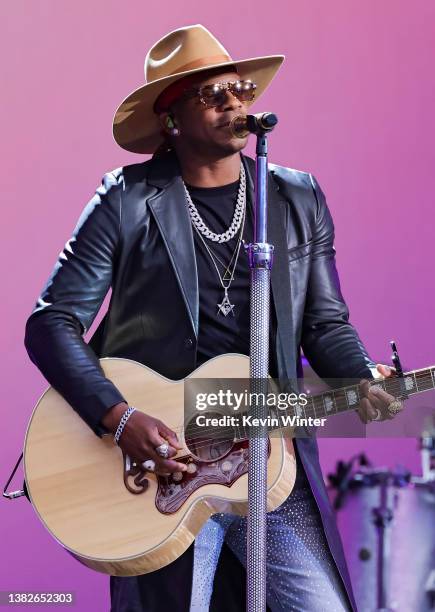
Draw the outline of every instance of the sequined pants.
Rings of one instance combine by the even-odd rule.
[[[303,470],[299,470],[294,490],[284,503],[275,511],[268,513],[267,524],[267,603],[272,612],[342,612],[351,610],[341,579],[328,547],[316,503]],[[195,540],[194,569],[190,612],[208,612],[212,591],[214,574],[223,542],[227,543],[242,564],[246,565],[246,519],[226,514],[216,514],[208,520]]]
[[[296,483],[291,495],[278,509],[268,514],[267,569],[267,607],[273,612],[346,612],[351,610],[341,579],[327,544],[318,509],[302,465],[298,459]],[[213,580],[220,552],[224,541],[244,566],[246,555],[246,519],[226,514],[217,514],[208,520],[196,538],[194,548],[187,551],[183,556],[193,556],[193,576],[190,612],[208,612],[213,586]],[[161,570],[140,577],[111,577],[111,612],[148,612],[161,610],[163,592],[166,602],[172,601],[165,609],[171,609],[175,612],[188,610],[187,593],[182,596],[177,592],[183,588],[192,575],[181,558]],[[172,588],[170,592],[166,590],[170,584]]]

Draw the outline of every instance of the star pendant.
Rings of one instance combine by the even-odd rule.
[[[218,307],[218,314],[222,313],[225,317],[226,316],[231,312],[233,316],[235,316],[233,311],[234,307],[234,304],[231,304],[229,300],[227,292],[225,292],[225,295],[221,303],[217,305]]]

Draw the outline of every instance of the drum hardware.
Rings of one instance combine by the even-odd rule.
[[[377,612],[387,612],[394,610],[388,606],[388,570],[390,555],[390,527],[394,517],[395,497],[392,493],[392,487],[398,488],[407,486],[410,481],[411,473],[403,469],[392,471],[382,468],[378,469],[368,468],[371,464],[363,453],[355,456],[348,462],[338,461],[337,466],[337,473],[328,476],[331,483],[337,490],[337,494],[333,504],[334,508],[338,510],[343,507],[347,495],[351,489],[359,486],[372,487],[379,487],[380,497],[379,505],[372,508],[372,520],[377,532]],[[370,548],[362,547],[359,551],[359,557],[361,561],[368,561],[373,557]],[[351,471],[357,458],[362,469],[355,473]]]
[[[390,494],[391,487],[403,487],[409,484],[411,473],[400,470],[393,472],[386,470],[380,470],[367,474],[363,474],[363,480],[371,486],[380,486],[380,504],[372,509],[373,522],[377,530],[377,610],[381,612],[393,610],[388,604],[389,599],[388,576],[388,570],[390,561],[391,547],[391,533],[390,529],[394,516],[394,511],[397,499]]]
[[[421,462],[422,468],[422,477],[426,482],[435,481],[435,415],[434,415],[426,420],[422,435],[420,439]]]
[[[435,497],[435,414],[426,421],[420,441],[420,447],[422,471],[422,481],[426,482]],[[427,581],[425,584],[425,592],[430,603],[430,609],[435,611],[435,568],[430,571]]]
[[[334,500],[333,505],[334,509],[338,510],[343,506],[350,487],[355,485],[353,483],[354,468],[357,461],[360,467],[371,467],[371,464],[364,453],[354,455],[347,463],[341,460],[336,463],[336,473],[332,473],[328,474],[328,479],[332,487],[337,490],[337,494]]]
[[[435,610],[435,569],[430,572],[430,573],[427,581],[425,585],[425,591],[427,595],[429,602],[430,602],[431,610]]]
[[[385,468],[370,468],[370,462],[362,455],[356,455],[348,462],[338,461],[336,474],[329,474],[329,480],[336,492],[334,506],[342,510],[337,516],[338,524],[344,538],[344,544],[358,607],[365,611],[388,612],[395,610],[417,610],[424,612],[435,610],[435,573],[433,544],[435,529],[433,518],[435,514],[435,480],[430,470],[424,477],[413,475],[403,467],[392,470]],[[434,440],[431,428],[427,425],[421,439],[422,465],[428,464],[427,454],[433,459]],[[364,465],[352,474],[351,469],[362,456]],[[376,528],[371,530],[367,526],[371,523]]]

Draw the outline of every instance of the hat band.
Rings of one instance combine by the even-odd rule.
[[[191,74],[177,80],[162,91],[156,100],[153,107],[154,112],[158,114],[166,112],[177,99],[181,97],[185,90],[195,84],[198,78],[196,74]]]
[[[157,98],[153,106],[153,110],[157,114],[167,111],[175,101],[179,99],[183,94],[185,90],[191,87],[197,83],[198,79],[197,73],[189,74],[177,80],[164,89]],[[210,69],[206,72],[215,72],[219,70],[219,66],[209,64],[210,57],[205,58],[205,66],[198,66]],[[230,56],[212,56],[215,58],[229,57]],[[234,64],[230,64],[233,70],[237,70]]]
[[[221,55],[210,56],[201,58],[185,64],[181,66],[177,67],[177,69],[169,74],[175,74],[183,72],[189,70],[206,66],[211,66],[214,64],[222,63],[223,62],[232,61],[231,57],[222,53]]]

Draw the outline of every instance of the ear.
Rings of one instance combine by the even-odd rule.
[[[170,127],[171,119],[171,115],[169,112],[159,113],[159,122],[162,129],[165,133],[166,134],[170,134],[171,132],[171,125]]]
[[[164,112],[159,114],[159,121],[163,131],[167,134],[171,135],[172,134],[172,130],[176,127],[176,123],[174,119],[173,114],[169,112]]]

